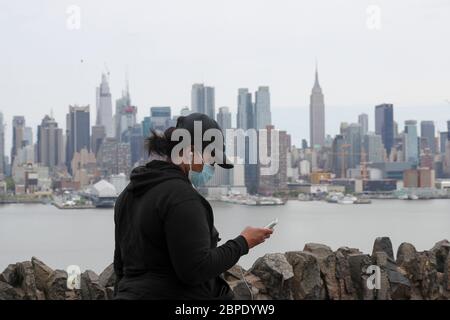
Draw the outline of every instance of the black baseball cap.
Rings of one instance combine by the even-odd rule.
[[[185,129],[189,132],[193,142],[194,132],[194,126],[195,122],[201,122],[202,137],[207,130],[212,129],[217,129],[222,132],[223,146],[223,151],[215,149],[214,158],[215,163],[221,167],[227,169],[232,169],[234,166],[230,160],[227,157],[225,153],[225,144],[222,130],[216,121],[212,119],[206,115],[201,113],[192,113],[186,116],[179,116],[177,120],[176,128]],[[202,152],[207,145],[211,143],[210,141],[202,141]]]

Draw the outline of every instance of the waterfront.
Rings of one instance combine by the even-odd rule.
[[[284,206],[267,207],[247,206],[217,202],[212,203],[215,214],[215,224],[220,233],[222,242],[239,234],[246,225],[263,226],[276,217],[280,219],[272,238],[243,257],[239,263],[248,268],[256,258],[268,252],[283,252],[291,250],[301,250],[306,242],[319,242],[329,245],[334,250],[341,246],[352,246],[370,254],[374,238],[378,236],[390,236],[395,250],[402,241],[412,242],[418,250],[430,249],[437,241],[450,237],[450,200],[405,201],[401,200],[375,200],[369,205],[341,205],[315,201],[306,202],[290,201]],[[0,205],[0,269],[2,270],[10,263],[29,259],[33,256],[39,257],[52,267],[62,269],[71,264],[77,264],[83,269],[92,269],[99,273],[112,261],[114,241],[113,209],[60,210],[51,205],[29,204]]]

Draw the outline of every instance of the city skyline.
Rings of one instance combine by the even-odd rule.
[[[349,121],[363,111],[372,116],[372,106],[383,103],[393,103],[397,109],[403,108],[413,119],[440,120],[441,113],[449,111],[448,77],[450,48],[444,39],[448,38],[450,29],[447,17],[450,7],[448,1],[376,1],[382,13],[380,29],[373,30],[367,27],[369,1],[351,1],[340,3],[317,1],[309,3],[266,1],[262,7],[258,1],[232,2],[225,4],[195,1],[188,4],[182,1],[159,2],[151,1],[144,3],[129,0],[125,11],[123,5],[110,3],[105,7],[96,2],[78,1],[81,12],[80,29],[68,29],[67,24],[67,8],[74,3],[63,0],[56,3],[48,1],[21,6],[15,3],[6,3],[0,19],[5,25],[0,32],[7,45],[0,53],[0,86],[3,90],[1,108],[9,126],[11,117],[16,114],[27,115],[28,124],[35,128],[45,113],[53,109],[55,119],[62,124],[68,104],[89,105],[94,108],[96,103],[92,88],[99,86],[99,76],[107,67],[111,75],[110,87],[113,98],[118,98],[129,74],[134,104],[140,108],[167,104],[176,113],[190,101],[190,86],[194,83],[206,83],[216,88],[216,107],[229,106],[231,112],[236,113],[235,92],[237,88],[248,88],[252,93],[261,85],[270,86],[273,124],[290,130],[299,145],[302,137],[308,137],[309,129],[301,117],[308,105],[315,59],[320,62],[322,86],[326,96],[328,118],[327,133],[338,133],[339,124],[331,121],[337,116]],[[296,125],[287,115],[293,115],[297,118]],[[437,128],[444,128],[444,123],[437,123]],[[350,116],[352,108],[360,109]]]

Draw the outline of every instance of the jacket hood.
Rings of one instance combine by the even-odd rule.
[[[144,166],[140,166],[133,169],[130,178],[130,182],[127,187],[126,190],[132,193],[137,196],[141,195],[161,183],[168,180],[175,179],[180,179],[185,181],[190,184],[188,177],[183,173],[179,167],[171,163],[165,161],[157,160],[153,160]]]

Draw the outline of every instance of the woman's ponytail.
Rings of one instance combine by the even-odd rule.
[[[173,148],[175,144],[175,142],[171,140],[172,133],[175,129],[175,127],[170,127],[163,133],[158,132],[152,129],[149,137],[145,139],[146,148],[147,146],[148,155],[155,154],[162,156],[166,156],[170,157]]]

